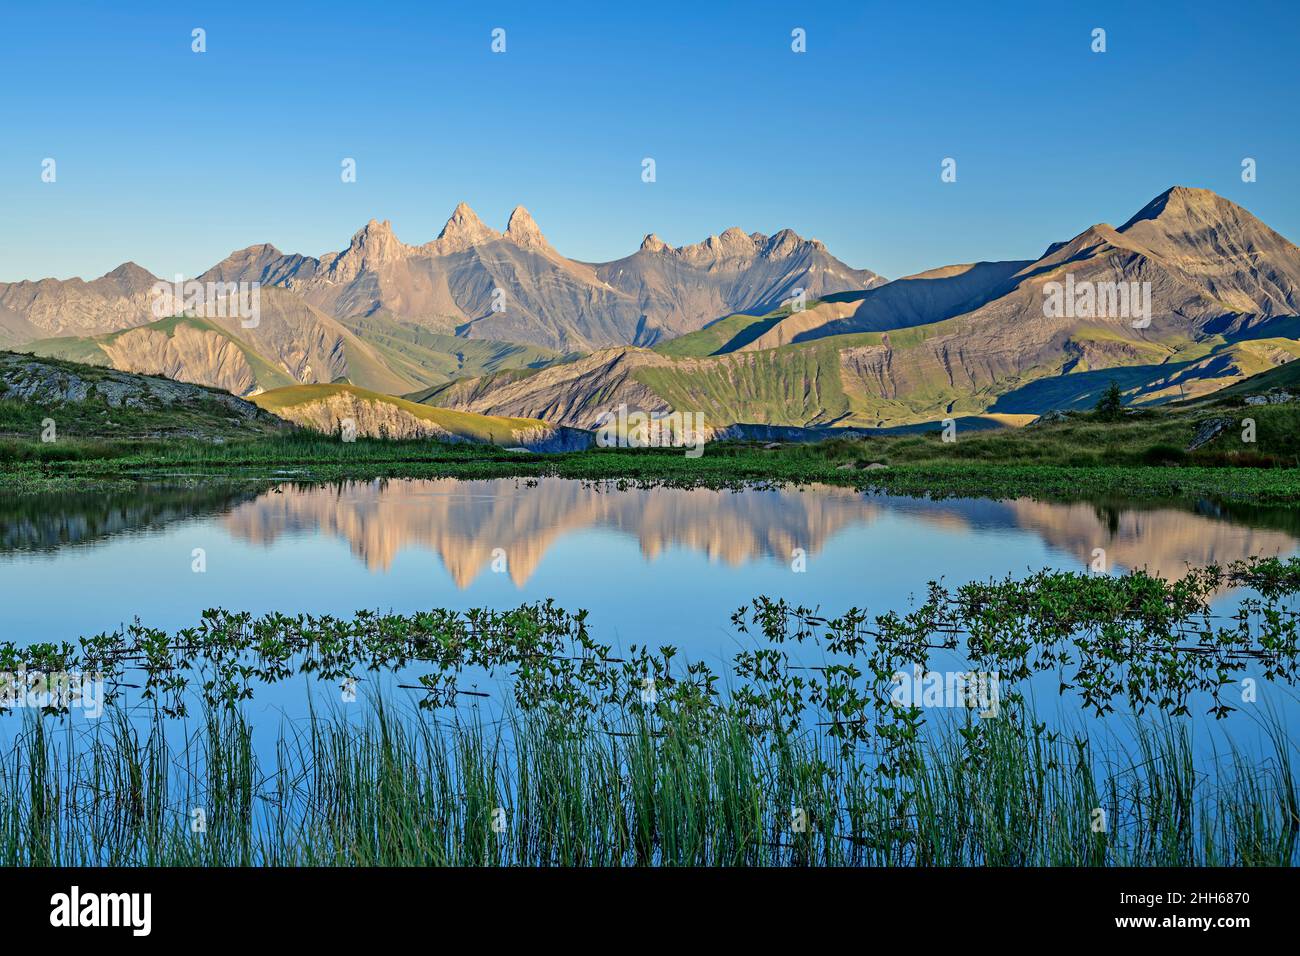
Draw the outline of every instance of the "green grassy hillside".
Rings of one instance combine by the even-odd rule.
[[[759,316],[743,314],[732,315],[715,320],[700,330],[662,342],[653,347],[653,351],[666,356],[678,358],[710,356],[732,351],[755,339],[778,323],[789,314],[788,308]]]
[[[457,378],[471,377],[511,368],[540,368],[571,358],[542,347],[487,340],[469,339],[437,332],[381,314],[340,319],[344,325],[370,345],[392,370],[426,386],[437,386]]]
[[[1300,391],[1300,361],[1293,361],[1287,364],[1264,371],[1223,389],[1217,394],[1227,398],[1234,398],[1262,394],[1277,388],[1295,393]]]
[[[816,343],[810,346],[797,346],[759,352],[735,352],[704,360],[676,362],[669,366],[640,368],[633,375],[676,408],[704,411],[707,421],[722,424],[736,422],[794,425],[821,425],[842,421],[854,412],[840,378],[838,349]]]
[[[547,428],[546,423],[533,419],[486,416],[434,407],[344,384],[309,384],[276,389],[257,395],[252,400],[259,408],[292,421],[298,420],[295,409],[344,397],[391,409],[437,426],[459,437],[474,441],[513,445],[515,432]]]
[[[1049,350],[1039,365],[1011,359],[990,341],[971,351],[961,345],[968,321],[962,317],[889,331],[841,334],[768,349],[736,351],[787,316],[785,312],[762,317],[729,316],[700,331],[655,347],[655,352],[673,362],[636,371],[634,376],[675,408],[701,411],[714,423],[747,422],[800,425],[837,424],[865,426],[890,426],[986,413],[1024,415],[1055,409],[1090,408],[1112,379],[1121,385],[1126,403],[1139,406],[1200,398],[1255,375],[1272,374],[1277,384],[1292,383],[1300,370],[1289,371],[1287,363],[1300,356],[1300,347],[1287,320],[1276,320],[1239,335],[1213,335],[1197,340],[1174,334],[1132,337],[1103,326],[1082,325],[1070,331],[1055,355]]]

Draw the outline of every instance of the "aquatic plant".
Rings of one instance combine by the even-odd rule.
[[[407,615],[361,610],[352,616],[204,611],[197,626],[172,633],[135,622],[123,629],[59,644],[0,642],[0,673],[30,675],[73,673],[103,675],[109,704],[131,685],[168,715],[184,715],[195,690],[206,704],[232,706],[253,695],[255,686],[303,674],[334,682],[356,681],[363,673],[418,667],[423,707],[444,707],[473,692],[460,685],[469,672],[502,676],[521,711],[550,708],[572,715],[597,715],[602,707],[637,704],[649,685],[659,710],[697,714],[729,705],[783,715],[786,726],[796,726],[810,708],[831,717],[836,734],[867,728],[866,712],[895,713],[885,688],[903,666],[927,664],[934,650],[960,651],[973,670],[995,673],[1009,686],[1040,672],[1073,670],[1061,690],[1076,690],[1097,714],[1111,712],[1118,698],[1139,714],[1151,706],[1175,715],[1185,714],[1192,694],[1206,693],[1220,717],[1231,709],[1222,690],[1251,666],[1266,680],[1294,682],[1300,645],[1296,612],[1285,605],[1300,589],[1300,559],[1253,558],[1195,569],[1174,582],[1138,570],[1115,576],[1046,570],[1025,577],[967,583],[954,590],[934,580],[921,603],[908,612],[876,615],[854,608],[831,620],[812,609],[760,596],[731,616],[738,634],[762,637],[762,643],[737,655],[727,676],[733,695],[725,704],[718,696],[719,675],[700,661],[675,666],[676,648],[631,646],[623,657],[590,634],[586,611],[568,612],[548,600],[505,611],[432,609]],[[791,643],[817,643],[828,665],[806,675],[783,650]],[[1230,587],[1247,591],[1235,612],[1222,624],[1211,611],[1211,600]],[[127,673],[140,673],[139,686],[125,680]]]

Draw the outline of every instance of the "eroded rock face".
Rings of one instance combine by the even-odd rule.
[[[101,345],[114,367],[139,373],[195,381],[241,395],[251,394],[258,389],[258,383],[252,368],[242,350],[229,338],[195,328],[181,327],[170,335],[148,328],[131,330]]]
[[[326,434],[338,434],[344,431],[346,422],[354,422],[357,436],[396,439],[422,438],[426,437],[449,441],[460,440],[446,429],[406,413],[391,404],[370,402],[345,392],[325,398],[298,404],[282,409],[280,414],[301,425]]]
[[[584,429],[598,428],[601,415],[621,405],[650,414],[670,412],[670,404],[634,376],[639,369],[671,366],[673,362],[653,352],[637,349],[613,349],[596,353],[573,362],[555,366],[512,381],[509,375],[487,376],[454,382],[440,392],[433,405],[479,414],[540,419]]]

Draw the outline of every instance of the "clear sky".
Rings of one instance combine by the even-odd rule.
[[[0,280],[100,275],[128,259],[162,275],[198,273],[239,247],[269,240],[283,250],[314,255],[341,248],[366,220],[388,218],[406,243],[431,240],[461,199],[499,230],[515,204],[527,205],[554,246],[573,259],[604,260],[630,254],[648,231],[676,245],[734,226],[770,233],[786,226],[823,241],[846,262],[894,277],[951,262],[1028,257],[1100,220],[1117,225],[1170,184],[1206,186],[1243,205],[1293,241],[1300,240],[1300,163],[1296,68],[1300,3],[1281,3],[706,3],[487,4],[415,3],[10,3],[0,28]],[[1257,159],[1258,182],[1241,182],[1242,157]],[[940,182],[940,162],[957,159],[957,182]],[[206,29],[207,53],[190,51],[194,27]],[[339,164],[356,159],[357,182],[342,183]],[[1095,26],[1106,29],[1106,53],[1090,51]],[[640,179],[644,157],[656,159],[657,182]],[[790,49],[795,27],[806,29],[807,53]],[[506,30],[506,53],[489,49],[496,26]],[[40,181],[46,157],[56,159],[56,183]]]

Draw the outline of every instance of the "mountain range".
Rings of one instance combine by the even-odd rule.
[[[1068,241],[1052,243],[1037,260],[951,265],[856,292],[832,294],[802,310],[731,316],[650,349],[627,347],[603,350],[566,365],[457,380],[428,390],[420,400],[467,411],[534,417],[590,429],[601,412],[622,403],[649,411],[694,410],[719,427],[738,422],[815,426],[887,427],[983,413],[1025,415],[1091,404],[1114,378],[1134,404],[1196,397],[1300,356],[1300,249],[1243,209],[1207,190],[1174,187],[1157,197],[1122,226],[1093,225]],[[1135,283],[1150,295],[1150,319],[1124,314],[1050,314],[1051,287]]]
[[[196,278],[202,282],[255,282],[292,293],[319,312],[343,320],[380,315],[416,328],[466,339],[508,341],[566,353],[622,344],[647,345],[697,329],[718,316],[733,311],[766,311],[802,291],[806,297],[879,285],[885,280],[869,271],[852,269],[829,254],[821,241],[803,239],[787,228],[770,237],[733,228],[699,243],[675,248],[648,234],[636,253],[609,263],[586,263],[565,258],[551,246],[525,208],[515,208],[503,233],[487,227],[467,204],[459,204],[436,239],[417,246],[398,241],[389,222],[372,220],[354,234],[346,250],[317,257],[283,253],[268,243],[237,250]],[[0,284],[0,344],[19,345],[41,338],[110,333],[153,322],[148,291],[158,279],[131,262],[92,282],[76,279]]]
[[[238,250],[197,278],[205,282],[260,282],[261,318],[255,329],[223,317],[154,318],[150,306],[154,276],[130,262],[94,281],[49,279],[0,284],[0,346],[213,385],[246,396],[297,385],[345,384],[461,411],[591,429],[601,413],[622,403],[647,411],[700,411],[715,431],[736,423],[883,427],[964,415],[1023,415],[1089,403],[1114,378],[1136,404],[1201,395],[1300,356],[1300,249],[1241,207],[1207,190],[1175,187],[1159,195],[1118,228],[1099,223],[1029,259],[949,265],[892,281],[843,264],[820,243],[783,230],[771,236],[731,228],[698,244],[671,247],[650,234],[634,254],[605,264],[572,261],[553,249],[525,208],[515,208],[503,233],[493,230],[461,203],[436,239],[421,245],[402,244],[388,222],[371,221],[354,235],[346,250],[317,257],[283,253],[266,243]],[[1132,289],[1134,306],[1150,303],[1145,319],[1125,309],[1059,307],[1060,289]]]

